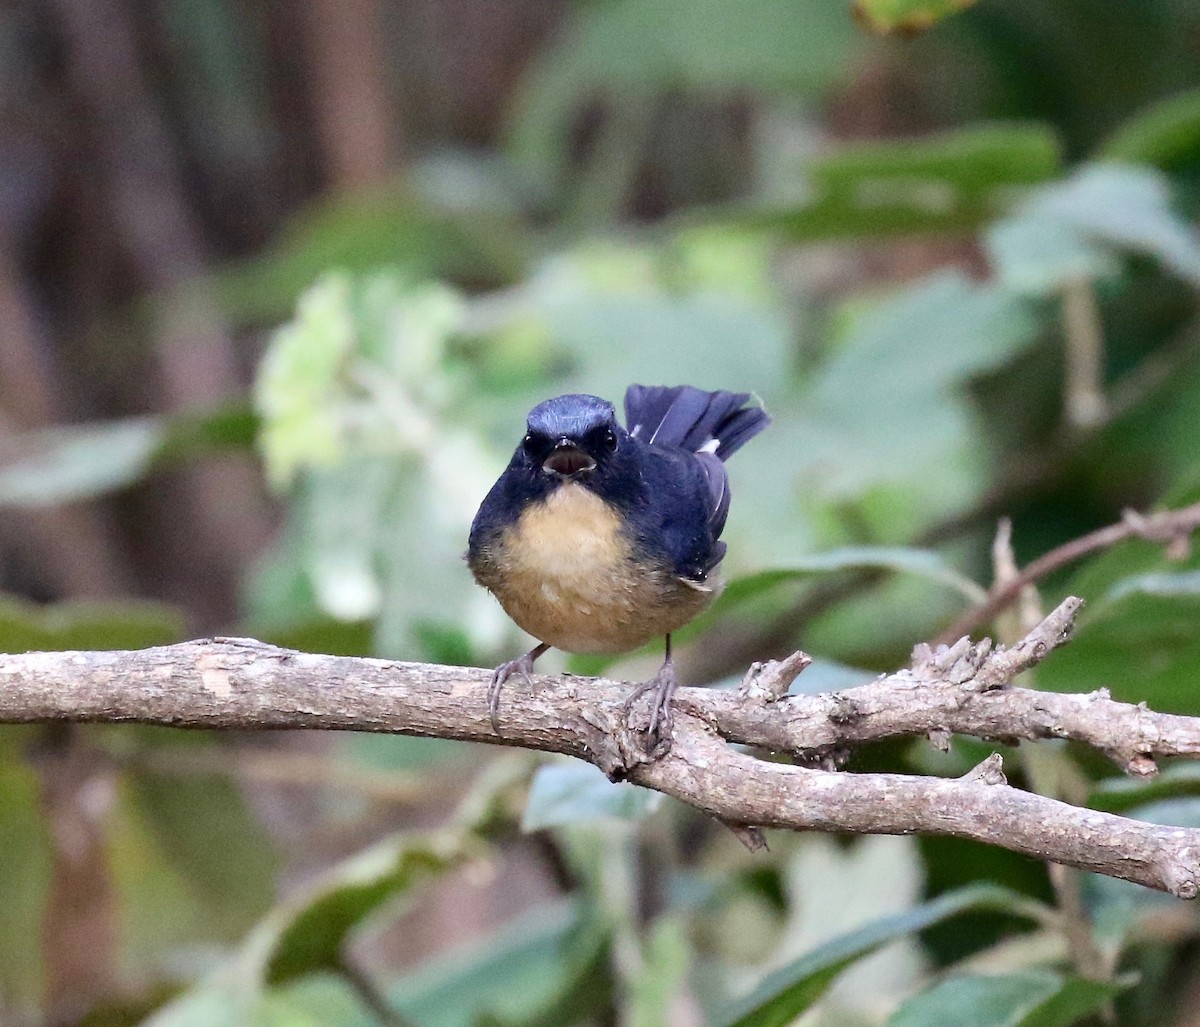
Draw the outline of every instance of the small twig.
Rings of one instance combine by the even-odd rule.
[[[1053,572],[1083,557],[1133,538],[1143,538],[1174,547],[1173,555],[1179,552],[1179,539],[1185,539],[1200,528],[1200,502],[1183,508],[1143,516],[1128,511],[1120,522],[1094,531],[1054,549],[1035,560],[1014,577],[996,588],[985,602],[971,609],[938,637],[937,643],[946,644],[962,636],[971,634],[982,625],[986,624],[1021,595],[1022,590]]]
[[[1065,382],[1064,411],[1067,426],[1073,430],[1089,430],[1103,423],[1108,417],[1108,407],[1103,388],[1103,327],[1092,283],[1084,277],[1066,283],[1063,291],[1062,302],[1065,343]]]
[[[777,701],[787,694],[791,685],[799,675],[812,664],[812,658],[802,651],[798,651],[781,661],[754,662],[748,669],[738,690],[739,696],[748,699],[758,699],[770,702]]]
[[[1002,586],[1020,575],[1012,545],[1012,520],[1004,516],[999,521],[992,548],[994,586]],[[1019,596],[1016,620],[1018,629],[1012,632],[1018,636],[1033,629],[1043,618],[1042,604],[1036,586],[1031,584],[1023,588]],[[1006,631],[999,631],[1001,640],[1007,642],[1011,640]]]
[[[1072,963],[1079,974],[1089,980],[1106,980],[1104,962],[1095,940],[1091,921],[1082,899],[1079,870],[1049,861],[1047,871],[1061,916],[1061,927]],[[1022,750],[1021,755],[1030,784],[1035,792],[1053,798],[1067,798],[1062,787],[1068,756],[1062,748],[1036,746]],[[1002,517],[993,546],[994,582],[1003,585],[1019,575],[1012,546],[1012,525],[1010,519]],[[1034,630],[1042,619],[1041,601],[1035,586],[1031,584],[1022,589],[1016,613],[1021,635]]]
[[[357,966],[345,955],[337,960],[335,970],[359,1000],[384,1027],[416,1027],[413,1023],[390,1004],[374,980]]]

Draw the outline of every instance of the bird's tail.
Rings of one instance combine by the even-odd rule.
[[[648,444],[677,446],[695,452],[712,452],[723,461],[770,423],[770,418],[761,407],[746,407],[750,394],[724,391],[708,392],[689,386],[673,387],[630,385],[624,399],[626,422],[629,432]]]

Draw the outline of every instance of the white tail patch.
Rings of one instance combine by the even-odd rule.
[[[702,453],[716,454],[720,445],[720,440],[712,437],[695,452]]]

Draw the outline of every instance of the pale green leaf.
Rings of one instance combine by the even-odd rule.
[[[957,273],[940,273],[862,312],[853,320],[837,351],[821,370],[804,405],[803,428],[798,429],[790,462],[804,486],[828,498],[863,497],[887,483],[910,483],[936,468],[938,488],[921,494],[947,504],[965,499],[981,485],[984,468],[962,386],[974,376],[1003,365],[1037,339],[1040,325],[1030,302],[1004,289],[973,283]]]
[[[984,238],[985,249],[999,281],[1019,292],[1040,295],[1055,293],[1071,282],[1114,278],[1121,272],[1121,263],[1114,253],[1086,237],[1082,232],[1037,215],[1030,214],[1001,220],[989,228]]]
[[[1141,921],[1166,912],[1178,912],[1179,900],[1168,894],[1104,875],[1086,874],[1081,877],[1082,892],[1097,939],[1117,950]],[[1122,802],[1115,808],[1125,816],[1155,824],[1194,829],[1200,827],[1200,798],[1189,794],[1190,788],[1184,787],[1165,797],[1130,808]],[[1155,794],[1152,789],[1147,789],[1147,796]],[[1106,808],[1102,800],[1099,808]]]
[[[1200,764],[1192,762],[1182,762],[1168,765],[1152,778],[1113,777],[1096,782],[1088,796],[1088,807],[1118,813],[1159,800],[1200,795]]]
[[[823,944],[819,948],[771,974],[752,994],[737,1004],[737,1011],[721,1021],[731,1027],[784,1027],[820,999],[837,975],[849,965],[891,941],[920,931],[934,924],[969,911],[1000,911],[1029,916],[1030,900],[1006,889],[992,885],[974,885],[945,895],[900,914],[883,918]]]
[[[483,939],[424,964],[388,990],[389,998],[404,1015],[424,1027],[508,1027],[558,1027],[606,1007],[611,998],[607,933],[598,926],[582,904],[570,903],[538,908]]]
[[[1155,572],[1126,578],[1113,585],[1103,598],[1102,602],[1118,602],[1126,597],[1138,594],[1161,597],[1177,597],[1200,596],[1200,569],[1175,572]]]
[[[144,417],[31,431],[11,440],[12,451],[24,454],[0,468],[0,506],[43,507],[89,499],[133,485],[156,469],[217,452],[250,449],[258,424],[246,406],[233,406],[166,417]]]
[[[730,583],[722,597],[725,603],[736,603],[782,583],[818,575],[858,570],[887,570],[922,577],[957,591],[972,603],[981,602],[986,596],[986,589],[954,568],[935,552],[916,548],[859,546],[837,548],[803,558],[788,560],[786,565],[737,579]]]
[[[579,759],[543,764],[534,776],[522,820],[522,831],[532,831],[579,821],[605,817],[624,819],[638,819],[653,811],[662,800],[660,793],[623,782],[613,783],[595,766]]]
[[[812,663],[795,679],[789,688],[789,694],[797,694],[810,695],[836,692],[868,683],[878,675],[874,672],[825,659],[814,659]]]
[[[1098,1011],[1129,986],[1129,982],[1121,983],[1092,981],[1047,970],[1034,969],[1005,975],[962,974],[951,977],[906,1001],[888,1022],[888,1027],[925,1027],[932,1024],[969,1024],[973,1027],[1067,1027]]]
[[[1200,232],[1172,207],[1170,184],[1162,173],[1149,167],[1110,163],[1084,165],[1065,181],[1043,188],[1022,205],[1018,216],[1039,223],[1045,231],[1059,231],[1081,243],[1151,256],[1192,284],[1200,284]]]
[[[90,498],[127,486],[143,477],[150,468],[165,437],[165,423],[159,418],[136,418],[109,423],[48,429],[25,439],[33,454],[0,468],[0,505],[39,507]]]

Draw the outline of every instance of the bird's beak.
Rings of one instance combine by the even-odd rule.
[[[542,465],[544,471],[568,477],[595,469],[596,461],[578,446],[566,438],[561,438]]]

